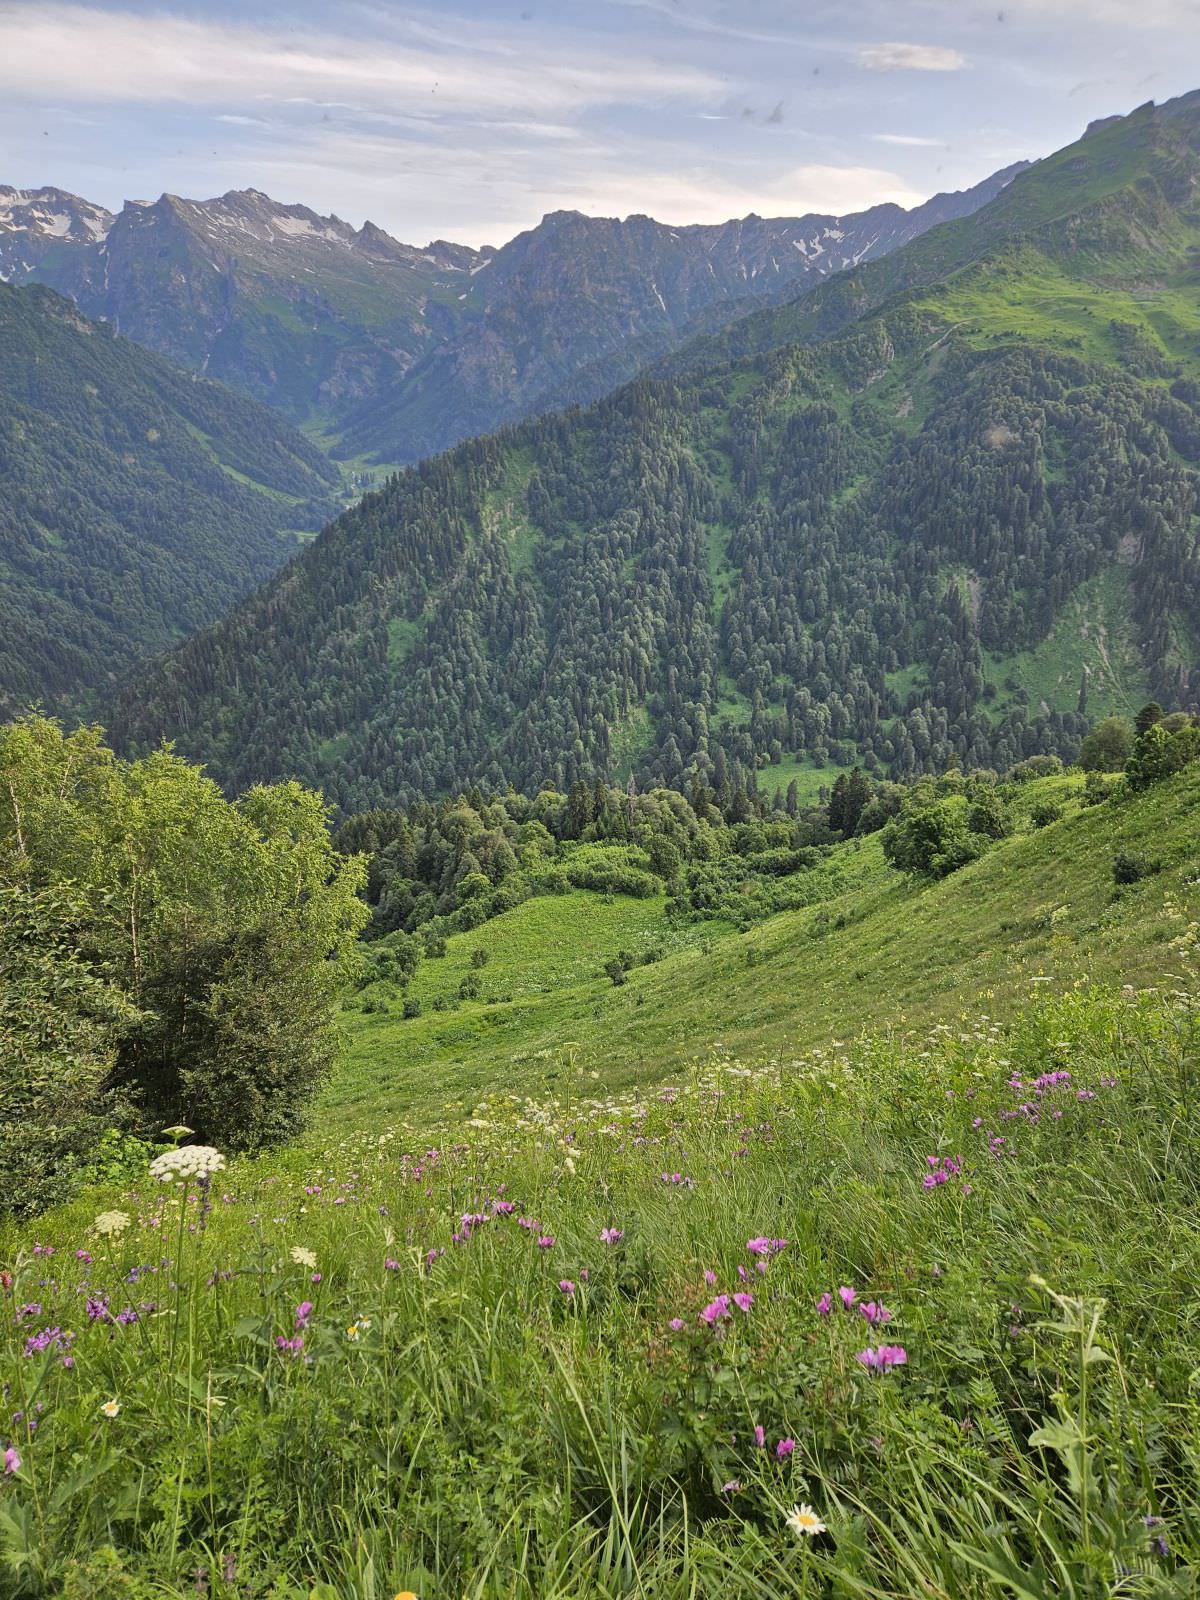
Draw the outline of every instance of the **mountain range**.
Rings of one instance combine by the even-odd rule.
[[[972,217],[943,224],[880,259],[834,275],[789,305],[753,312],[593,406],[504,429],[410,469],[341,517],[254,598],[159,662],[117,708],[118,734],[137,745],[169,733],[231,785],[290,773],[318,783],[346,809],[450,791],[469,780],[530,786],[604,776],[647,782],[814,784],[831,762],[904,776],[955,760],[1001,766],[1038,751],[1068,751],[1098,710],[1133,709],[1151,694],[1187,705],[1200,682],[1200,198],[1200,93],[1111,122],[1017,176]]]
[[[141,344],[273,405],[293,421],[322,430],[334,453],[393,464],[412,462],[463,438],[564,404],[595,399],[702,329],[716,327],[756,305],[790,298],[846,267],[882,256],[944,220],[969,214],[1000,192],[1022,163],[958,194],[941,194],[911,211],[885,204],[857,214],[768,219],[752,216],[717,226],[670,227],[640,215],[618,220],[558,211],[499,249],[474,249],[437,240],[422,249],[399,242],[368,221],[360,228],[249,189],[201,202],[165,194],[153,203],[131,201],[117,214],[57,189],[0,189],[0,275],[15,285],[46,283]]]
[[[116,336],[109,325],[88,321],[71,302],[47,288],[0,286],[0,614],[0,713],[36,702],[82,708],[129,666],[217,619],[257,583],[271,575],[341,504],[341,475],[319,450],[268,408]]]

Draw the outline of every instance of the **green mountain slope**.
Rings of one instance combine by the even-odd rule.
[[[716,1055],[786,1063],[798,1054],[867,1032],[926,1030],[967,1010],[1007,1020],[1034,996],[1065,990],[1081,981],[1152,986],[1178,966],[1171,945],[1195,913],[1196,809],[1200,802],[1200,772],[1194,767],[1134,799],[1084,807],[1080,775],[1023,784],[1016,800],[1023,829],[962,870],[935,884],[919,884],[886,866],[878,835],[838,846],[820,876],[829,897],[805,909],[782,913],[741,934],[723,921],[675,925],[665,917],[665,901],[589,893],[534,898],[474,930],[450,937],[445,958],[423,961],[406,992],[421,1003],[421,1016],[404,1019],[398,993],[386,982],[375,983],[347,1005],[348,1049],[328,1102],[338,1118],[364,1124],[393,1116],[454,1118],[500,1086],[517,1095],[563,1094],[598,1070],[609,1092],[653,1083]],[[1144,858],[1159,870],[1115,893],[1111,865],[1120,850]],[[638,958],[649,948],[662,958],[630,969],[626,983],[614,987],[603,968],[621,949]],[[1027,819],[1039,803],[1061,804],[1064,819],[1036,830]],[[458,1000],[460,981],[475,969],[482,980],[479,998]],[[487,964],[473,968],[472,953],[487,950]]]
[[[296,544],[296,531],[314,529],[333,510],[337,473],[317,450],[264,406],[182,370],[85,319],[70,303],[47,289],[0,286],[0,603],[6,621],[0,643],[0,710],[33,702],[75,702],[131,664],[214,620],[283,563]]]
[[[835,336],[633,385],[595,406],[470,442],[401,476],[335,524],[276,582],[219,627],[166,660],[114,719],[123,736],[144,742],[170,733],[232,783],[297,772],[349,809],[453,789],[469,779],[528,788],[590,776],[737,786],[737,767],[767,783],[854,759],[901,777],[959,759],[1002,767],[1037,750],[1070,749],[1089,718],[1151,692],[1176,705],[1194,698],[1200,649],[1200,575],[1196,539],[1200,455],[1199,102],[1194,97],[1157,112],[1140,111],[1021,176],[973,219],[927,235],[878,265],[888,288],[928,272]],[[850,292],[843,276],[803,303],[819,307]],[[1083,181],[1099,153],[1103,180]]]

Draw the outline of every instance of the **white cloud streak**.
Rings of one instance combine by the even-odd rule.
[[[960,51],[944,46],[898,42],[888,42],[863,47],[858,53],[859,64],[873,71],[885,72],[904,71],[949,72],[961,70],[966,64],[965,58]]]
[[[727,84],[705,69],[592,50],[538,47],[519,54],[485,47],[415,45],[251,26],[19,0],[0,9],[5,44],[0,53],[0,89],[17,96],[48,92],[86,102],[178,102],[195,106],[306,98],[443,114],[516,112],[535,120],[594,107],[690,100],[708,103],[727,92]]]

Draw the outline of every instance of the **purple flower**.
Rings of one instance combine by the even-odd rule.
[[[832,1295],[826,1290],[816,1302],[816,1309],[818,1314],[823,1317],[827,1317],[830,1315],[832,1306]]]
[[[706,1323],[711,1326],[717,1322],[732,1317],[729,1308],[730,1300],[728,1294],[720,1294],[700,1312],[700,1318]]]
[[[881,1370],[905,1364],[907,1360],[907,1353],[903,1347],[891,1345],[882,1345],[874,1347],[869,1347],[857,1353],[856,1358],[863,1366],[870,1370]]]
[[[128,1326],[137,1323],[139,1320],[138,1312],[131,1306],[127,1306],[115,1316],[115,1322],[122,1326]]]
[[[848,1286],[841,1286],[837,1291],[845,1309],[851,1309],[857,1300],[856,1290]]]
[[[493,1201],[493,1213],[507,1215],[513,1212],[515,1208],[515,1203],[507,1200],[497,1200]]]
[[[892,1311],[879,1303],[869,1301],[859,1305],[860,1311],[869,1324],[873,1326],[891,1321]]]
[[[754,1294],[747,1292],[740,1292],[734,1294],[732,1298],[735,1305],[744,1313],[748,1313],[754,1301]]]
[[[600,1233],[600,1238],[603,1243],[610,1246],[618,1243],[623,1237],[623,1229],[615,1228],[603,1228]]]
[[[761,1425],[755,1425],[753,1432],[756,1447],[761,1448],[765,1447],[765,1428]]]
[[[295,1327],[297,1331],[304,1329],[314,1308],[311,1301],[305,1300],[297,1305],[295,1313]]]
[[[675,1317],[670,1320],[668,1325],[672,1331],[677,1332],[681,1331],[685,1326],[684,1320],[679,1317]]]
[[[285,1352],[295,1358],[301,1355],[304,1345],[303,1335],[298,1333],[290,1339],[282,1335],[276,1337],[276,1345],[281,1353]]]
[[[558,1286],[561,1292],[568,1298],[574,1297],[575,1291],[575,1284],[571,1279],[560,1280]]]
[[[552,1248],[555,1243],[555,1236],[548,1234],[543,1235],[539,1235],[537,1239],[537,1244],[539,1248],[544,1250]]]
[[[717,1280],[717,1276],[714,1270],[710,1269],[705,1269],[704,1274],[704,1279],[707,1285],[712,1286],[716,1284]]]
[[[5,1474],[10,1475],[15,1474],[21,1469],[22,1459],[15,1447],[10,1447],[5,1450],[3,1459]]]
[[[781,1438],[778,1442],[776,1448],[776,1452],[777,1459],[782,1460],[786,1459],[794,1451],[795,1445],[794,1440],[790,1438]]]
[[[742,1484],[740,1480],[733,1479],[728,1481],[722,1485],[720,1493],[728,1495],[740,1492],[742,1488]]]

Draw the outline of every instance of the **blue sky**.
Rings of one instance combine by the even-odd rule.
[[[451,0],[436,6],[392,1],[218,0],[61,4],[54,0],[0,0],[0,181],[24,187],[52,183],[112,207],[168,191],[199,198],[246,186],[360,223],[368,217],[402,239],[501,243],[551,210],[569,207],[611,216],[643,211],[670,222],[718,221],[734,215],[857,210],[883,199],[912,205],[937,190],[963,187],[1017,158],[1043,155],[1075,138],[1090,119],[1200,87],[1200,0],[865,0],[837,5],[814,0]]]

